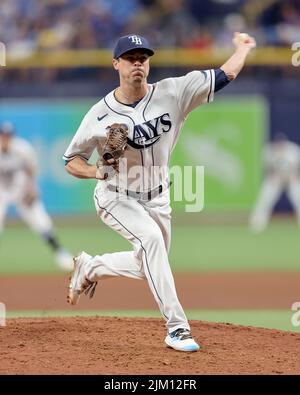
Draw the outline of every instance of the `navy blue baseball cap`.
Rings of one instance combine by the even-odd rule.
[[[0,126],[0,134],[5,135],[13,135],[15,133],[15,129],[12,123],[8,121],[4,121]]]
[[[127,52],[131,50],[138,49],[142,49],[146,50],[149,55],[150,56],[154,55],[154,51],[150,45],[147,39],[141,36],[132,34],[131,35],[123,36],[119,38],[115,46],[113,54],[114,59],[118,58]]]

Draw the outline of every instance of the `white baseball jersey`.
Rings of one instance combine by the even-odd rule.
[[[53,226],[52,222],[41,201],[38,198],[32,205],[28,206],[23,203],[23,199],[26,193],[27,188],[31,186],[33,181],[26,171],[29,170],[35,174],[37,167],[37,159],[36,154],[32,146],[27,141],[13,136],[8,152],[3,152],[0,144],[0,234],[4,227],[4,222],[7,210],[11,203],[15,205],[21,218],[25,221],[32,230],[41,234],[45,234],[51,231]]]
[[[283,179],[291,179],[292,177],[299,176],[300,166],[300,149],[298,145],[291,142],[287,141],[281,143],[277,146],[272,144],[268,145],[265,150],[265,159],[266,169],[271,171],[273,175],[277,175],[279,177]]]
[[[300,149],[298,145],[288,141],[275,144],[272,143],[267,145],[264,154],[265,166],[267,173],[265,178],[262,183],[261,189],[250,217],[250,225],[253,231],[259,232],[265,229],[272,213],[273,208],[280,197],[283,191],[286,191],[289,199],[296,212],[298,221],[300,225],[300,179],[299,175],[300,169]]]
[[[29,180],[26,170],[30,169],[30,170],[35,172],[37,167],[37,160],[35,152],[32,146],[22,138],[13,137],[8,152],[2,152],[1,145],[0,146],[0,191],[4,190],[18,196],[24,188],[25,184]]]
[[[108,181],[99,181],[96,186],[94,196],[95,206],[98,214],[104,223],[128,240],[133,245],[133,250],[93,256],[85,265],[85,276],[91,281],[117,276],[123,276],[139,279],[146,278],[150,288],[164,318],[169,332],[181,328],[189,329],[189,324],[177,296],[174,281],[168,259],[171,231],[171,212],[169,190],[163,187],[168,183],[168,168],[171,152],[177,141],[185,118],[195,107],[213,100],[215,74],[213,70],[206,71],[194,71],[182,77],[166,79],[152,85],[148,84],[148,93],[134,108],[120,103],[115,99],[114,92],[110,93],[94,106],[86,115],[64,156],[66,162],[77,156],[88,161],[96,147],[101,154],[101,146],[106,136],[106,127],[114,123],[125,123],[129,129],[127,150],[123,161],[127,166],[120,164],[120,177],[114,176]],[[110,190],[108,183],[131,191],[145,192],[160,186],[162,193],[150,199],[138,199]],[[135,175],[135,168],[142,172]]]
[[[164,79],[152,85],[148,84],[148,93],[134,108],[117,101],[113,91],[93,106],[84,118],[70,145],[64,155],[66,162],[77,156],[79,156],[88,162],[95,148],[101,153],[101,148],[106,136],[106,127],[114,123],[125,123],[128,127],[128,148],[125,152],[124,159],[120,167],[120,178],[113,177],[109,182],[121,186],[128,186],[133,190],[146,191],[168,182],[168,174],[167,167],[169,163],[171,153],[178,139],[184,121],[187,116],[195,107],[213,100],[215,74],[213,69],[205,71],[193,71],[181,77]],[[138,175],[136,169],[141,169]]]

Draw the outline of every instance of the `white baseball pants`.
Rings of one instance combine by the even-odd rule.
[[[263,182],[259,196],[250,219],[250,225],[253,230],[257,232],[264,230],[267,225],[271,215],[273,209],[276,203],[285,189],[287,190],[287,195],[295,211],[297,216],[298,223],[300,226],[300,181],[297,179],[292,179],[287,183],[282,180],[275,178],[268,178]]]
[[[23,221],[35,232],[42,235],[47,234],[52,231],[53,225],[51,219],[47,213],[41,201],[39,200],[35,201],[32,205],[28,206],[24,205],[21,200],[19,195],[17,199],[13,194],[8,191],[4,191],[2,190],[0,194],[0,234],[3,229],[7,210],[10,205],[14,205]]]
[[[86,264],[86,275],[89,280],[94,281],[110,277],[123,276],[138,279],[147,279],[150,288],[162,314],[166,321],[167,330],[171,331],[181,328],[190,328],[182,307],[178,299],[173,278],[168,259],[168,253],[170,245],[171,225],[171,211],[169,199],[169,190],[165,190],[162,194],[149,201],[140,202],[133,198],[108,190],[105,182],[100,182],[95,189],[94,199],[97,212],[103,222],[127,239],[133,245],[133,251],[117,252],[94,257]]]

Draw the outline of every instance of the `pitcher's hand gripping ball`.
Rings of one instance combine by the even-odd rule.
[[[107,129],[107,135],[106,139],[102,148],[102,153],[96,164],[97,168],[96,178],[101,179],[107,179],[109,172],[109,166],[113,168],[117,173],[119,170],[119,160],[124,154],[124,152],[127,146],[128,127],[124,124],[115,123],[105,129]]]

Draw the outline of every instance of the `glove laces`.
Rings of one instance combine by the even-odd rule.
[[[109,148],[113,150],[114,149],[117,147],[121,147],[126,141],[127,137],[127,132],[124,128],[120,127],[115,127],[117,128],[112,127],[111,128],[108,133],[108,144]]]

